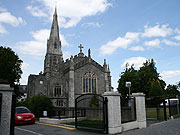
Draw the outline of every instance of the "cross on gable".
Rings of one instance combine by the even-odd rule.
[[[82,53],[82,48],[85,48],[81,45],[83,44],[81,44],[77,47],[80,48],[80,53]]]

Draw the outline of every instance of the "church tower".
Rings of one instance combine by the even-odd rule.
[[[52,25],[49,39],[47,41],[47,50],[44,62],[44,74],[45,72],[47,79],[48,77],[50,72],[54,71],[55,72],[60,72],[59,69],[60,71],[60,66],[63,62],[63,56],[61,48],[61,43],[59,35],[59,29],[57,15],[57,10],[55,7],[55,12],[54,12]]]

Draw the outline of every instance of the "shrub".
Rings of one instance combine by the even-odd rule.
[[[39,95],[41,94],[37,95],[33,97],[32,96],[31,103],[31,108],[30,108],[33,113],[34,113],[36,117],[42,117],[43,115],[43,111],[47,111],[50,112],[50,111],[53,107],[51,100],[46,96],[44,95]]]
[[[53,110],[53,106],[51,101],[47,96],[39,94],[40,95],[37,95],[33,97],[30,99],[26,99],[25,101],[21,101],[16,103],[16,106],[24,106],[28,108],[34,113],[37,118],[42,117],[43,113],[43,111],[47,111],[50,112],[51,110],[52,108]]]

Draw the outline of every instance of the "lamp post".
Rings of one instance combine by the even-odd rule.
[[[130,96],[130,92],[131,82],[127,82],[126,81],[125,86],[129,88],[128,101],[128,106],[131,106]]]
[[[126,84],[126,87],[130,88],[129,89],[129,95],[128,95],[130,98],[130,92],[131,82],[126,82],[125,86]]]

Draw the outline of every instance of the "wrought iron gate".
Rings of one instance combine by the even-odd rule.
[[[108,122],[107,105],[107,98],[104,97],[100,95],[94,94],[85,94],[78,96],[75,100],[75,127],[78,129],[86,129],[95,131],[99,131],[104,133],[108,133]]]
[[[12,96],[12,100],[11,113],[11,117],[10,130],[10,135],[14,135],[15,119],[15,115],[16,101],[16,95],[13,91]]]
[[[0,93],[0,124],[1,122],[1,114],[2,102],[2,93]]]

